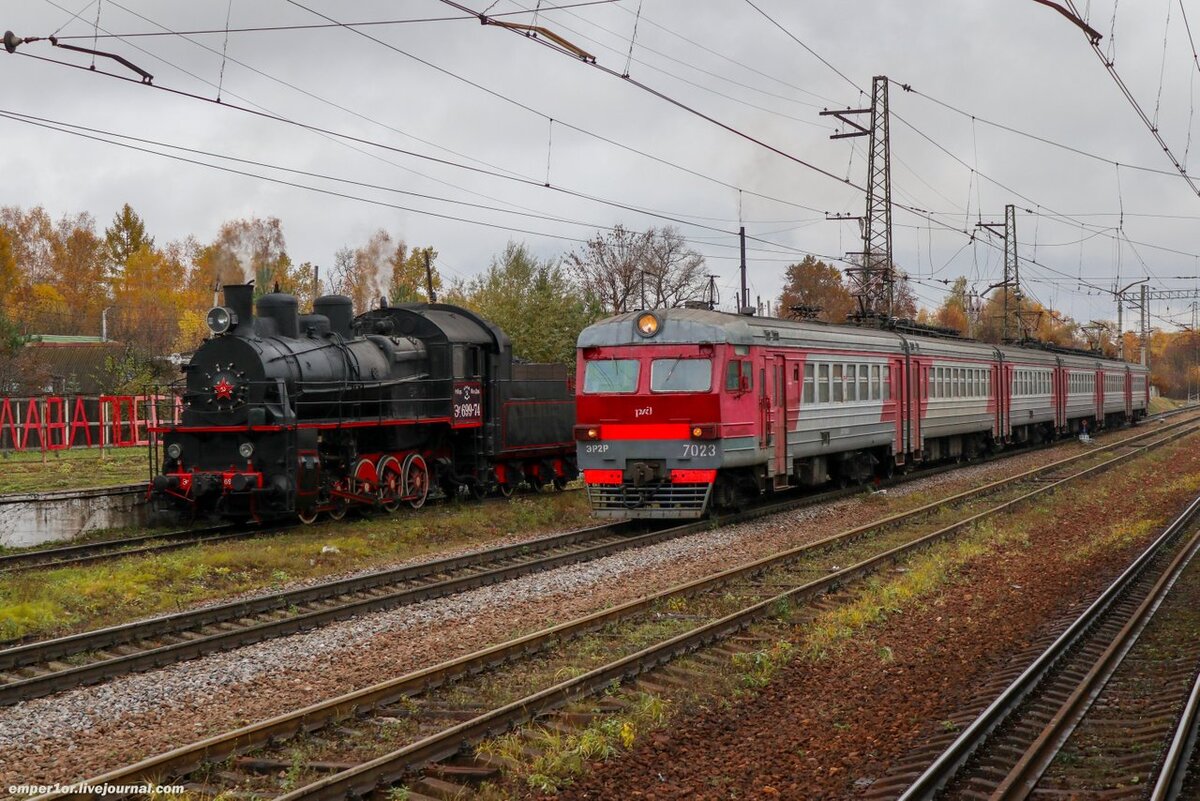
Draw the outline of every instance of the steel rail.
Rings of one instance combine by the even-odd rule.
[[[847,544],[871,531],[916,518],[950,504],[1055,470],[1097,453],[1093,451],[1065,459],[836,534],[829,537],[689,582],[430,667],[140,761],[85,781],[77,788],[42,798],[92,798],[91,787],[127,783],[143,778],[187,775],[205,763],[218,762],[263,745],[383,707],[404,698],[527,655],[646,610],[670,596],[692,595],[787,563],[831,545]],[[738,630],[766,614],[782,600],[800,600],[817,595],[1025,501],[1087,476],[1095,475],[1198,429],[1180,432],[1154,431],[1165,436],[1067,477],[1048,482],[1027,493],[846,568],[756,604],[747,609],[687,633],[466,723],[355,770],[352,775],[336,774],[337,788],[317,796],[331,798],[362,785],[364,769],[377,778],[411,771],[411,765],[456,752],[467,738],[497,732],[571,699],[662,662]],[[1132,437],[1109,447],[1126,445]],[[755,509],[754,516],[769,513]]]
[[[1152,448],[1152,443],[1038,488],[907,543],[770,598],[571,679],[545,689],[348,770],[327,775],[317,781],[277,797],[276,801],[339,801],[351,797],[364,797],[379,787],[399,781],[425,765],[458,754],[465,743],[473,743],[531,721],[539,715],[581,697],[593,694],[617,682],[627,681],[670,660],[737,633],[763,617],[769,616],[782,603],[806,600],[865,575],[978,522],[1070,482],[1099,473]]]
[[[1045,651],[1002,692],[909,787],[898,801],[930,801],[957,776],[967,761],[983,744],[991,733],[1033,694],[1052,670],[1098,623],[1106,612],[1145,571],[1157,555],[1189,525],[1200,509],[1200,497],[1196,497],[1164,530]],[[1046,749],[1057,751],[1102,686],[1091,682],[1079,685],[1035,744],[1033,749],[1019,760],[1016,775],[1010,773],[992,798],[1024,797],[1052,757]],[[1140,631],[1163,595],[1174,580],[1176,565],[1181,569],[1200,546],[1199,534],[1176,558],[1131,620],[1088,675],[1089,680],[1108,677],[1132,642],[1123,643],[1121,638]]]
[[[252,528],[233,531],[230,523],[204,527],[146,534],[117,539],[102,540],[45,548],[26,550],[0,555],[0,574],[35,569],[77,566],[120,557],[177,549],[192,545],[230,539],[250,537],[276,530]]]
[[[1182,786],[1187,776],[1189,761],[1195,751],[1198,734],[1200,734],[1200,673],[1195,680],[1161,767],[1155,784],[1149,796],[1149,801],[1177,801],[1182,798]]]
[[[538,553],[615,536],[630,525],[621,522],[582,529],[511,546],[432,561],[289,591],[18,646],[0,651],[0,670],[12,671],[60,660],[70,656],[169,636],[304,605],[325,602],[339,598],[513,559],[525,559],[513,564],[366,597],[159,646],[0,684],[0,706],[18,703],[61,690],[302,631],[361,614],[393,608],[461,592],[538,571],[595,558],[671,537],[670,530],[634,536],[536,559],[525,558]]]
[[[0,684],[0,706],[9,705],[78,686],[291,634],[361,614],[403,606],[570,564],[600,558],[630,548],[642,547],[695,533],[714,524],[704,519],[582,549],[425,584],[199,636],[55,670]],[[27,644],[0,650],[0,671],[13,671],[61,661],[74,656],[187,632],[319,602],[510,559],[523,559],[532,553],[576,545],[633,528],[638,523],[619,521],[524,543],[364,575],[273,594]],[[1179,421],[1153,431],[1145,431],[1053,463],[955,495],[879,522],[884,525],[934,511],[941,505],[980,496],[1111,449],[1187,425],[1191,421]],[[724,522],[747,520],[848,495],[859,490],[851,488],[759,505]],[[952,468],[947,466],[896,479],[898,484]]]
[[[1040,733],[1032,745],[1021,757],[997,787],[991,797],[993,801],[1023,801],[1030,793],[1131,649],[1184,569],[1190,564],[1200,546],[1200,532],[1197,532],[1163,572],[1148,594],[1119,632]],[[1200,496],[1170,528],[1171,533],[1178,533],[1190,523],[1200,503]],[[1158,552],[1165,546],[1165,538],[1160,538],[1161,546],[1156,542]]]

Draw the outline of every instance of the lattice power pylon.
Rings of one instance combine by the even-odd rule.
[[[1002,341],[1009,342],[1014,339],[1023,340],[1029,338],[1027,316],[1037,312],[1023,312],[1021,307],[1022,295],[1020,285],[1015,206],[1008,203],[1005,207],[1005,219],[1004,224],[980,222],[976,226],[994,233],[1002,229],[1004,238],[1004,266],[1003,279],[1000,283],[992,285],[989,289],[1000,288],[1003,293]]]
[[[871,108],[865,109],[825,110],[820,115],[835,117],[852,129],[831,135],[832,139],[869,136],[867,194],[865,215],[860,220],[864,250],[846,255],[856,265],[845,270],[850,279],[852,294],[858,299],[860,317],[893,316],[895,296],[895,275],[892,246],[892,220],[888,94],[888,80],[886,76],[873,77]],[[856,121],[855,116],[870,114],[870,127],[865,127]]]

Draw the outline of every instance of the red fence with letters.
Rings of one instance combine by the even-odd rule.
[[[183,404],[177,395],[103,395],[97,396],[67,395],[50,395],[21,398],[3,398],[0,402],[0,451],[59,451],[73,448],[145,446],[149,444],[149,428],[161,423],[178,423]]]

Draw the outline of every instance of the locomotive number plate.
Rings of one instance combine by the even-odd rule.
[[[470,382],[464,381],[454,383],[452,405],[452,428],[475,427],[482,425],[483,416],[482,401],[482,388],[480,382]]]

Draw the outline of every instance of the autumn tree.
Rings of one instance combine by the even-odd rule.
[[[281,222],[277,217],[262,218],[254,217],[224,222],[213,242],[201,248],[195,259],[190,280],[191,288],[212,290],[227,283],[240,283],[255,280],[256,296],[272,291],[276,284],[284,291],[293,291],[298,284],[287,249]]]
[[[331,283],[335,292],[351,297],[355,313],[361,313],[375,306],[378,299],[384,295],[385,277],[390,269],[389,261],[394,249],[393,240],[385,230],[379,228],[363,246],[355,249],[343,248],[336,254]]]
[[[19,276],[13,250],[13,244],[11,236],[5,228],[0,227],[0,315],[4,314],[8,307],[8,300],[18,287],[19,281]]]
[[[909,281],[907,274],[901,271],[896,271],[893,289],[892,316],[903,319],[915,319],[918,312],[918,303],[916,293]]]
[[[966,277],[960,276],[954,281],[949,292],[936,313],[935,323],[941,327],[957,331],[963,336],[970,336],[970,328],[968,284]]]
[[[666,308],[679,306],[688,301],[697,300],[703,295],[706,285],[703,256],[688,247],[681,233],[672,226],[659,229],[650,229],[645,236],[645,248],[642,270],[645,274],[647,303],[653,308]]]
[[[407,249],[405,243],[401,241],[389,259],[390,277],[388,288],[388,295],[390,303],[397,304],[429,301],[428,284],[426,273],[426,259],[428,259],[435,294],[442,289],[442,280],[435,263],[438,253],[431,247]]]
[[[96,232],[94,219],[88,213],[65,215],[55,224],[50,243],[51,266],[54,276],[47,283],[57,291],[69,316],[58,324],[63,333],[87,334],[95,336],[101,333],[101,316],[109,295],[107,255],[104,241]]]
[[[566,261],[569,270],[586,294],[594,299],[604,310],[616,313],[645,305],[652,308],[672,306],[702,297],[706,285],[703,256],[688,248],[679,230],[671,227],[652,228],[641,234],[617,225],[609,231],[597,234],[578,250],[568,255]]]
[[[790,265],[785,270],[784,288],[778,304],[783,314],[791,314],[796,307],[818,308],[817,319],[834,323],[844,322],[849,313],[855,309],[855,300],[844,285],[842,271],[808,254],[801,262]]]
[[[110,268],[114,276],[119,276],[131,256],[146,247],[154,248],[154,238],[147,236],[144,222],[129,204],[125,203],[115,215],[109,227],[105,229],[104,237]]]
[[[538,260],[523,243],[509,242],[503,253],[493,258],[487,270],[464,284],[452,288],[447,299],[475,311],[504,330],[511,340],[515,357],[530,361],[573,364],[576,341],[581,330],[600,316],[603,310],[585,303],[583,296],[562,265],[551,259]]]

